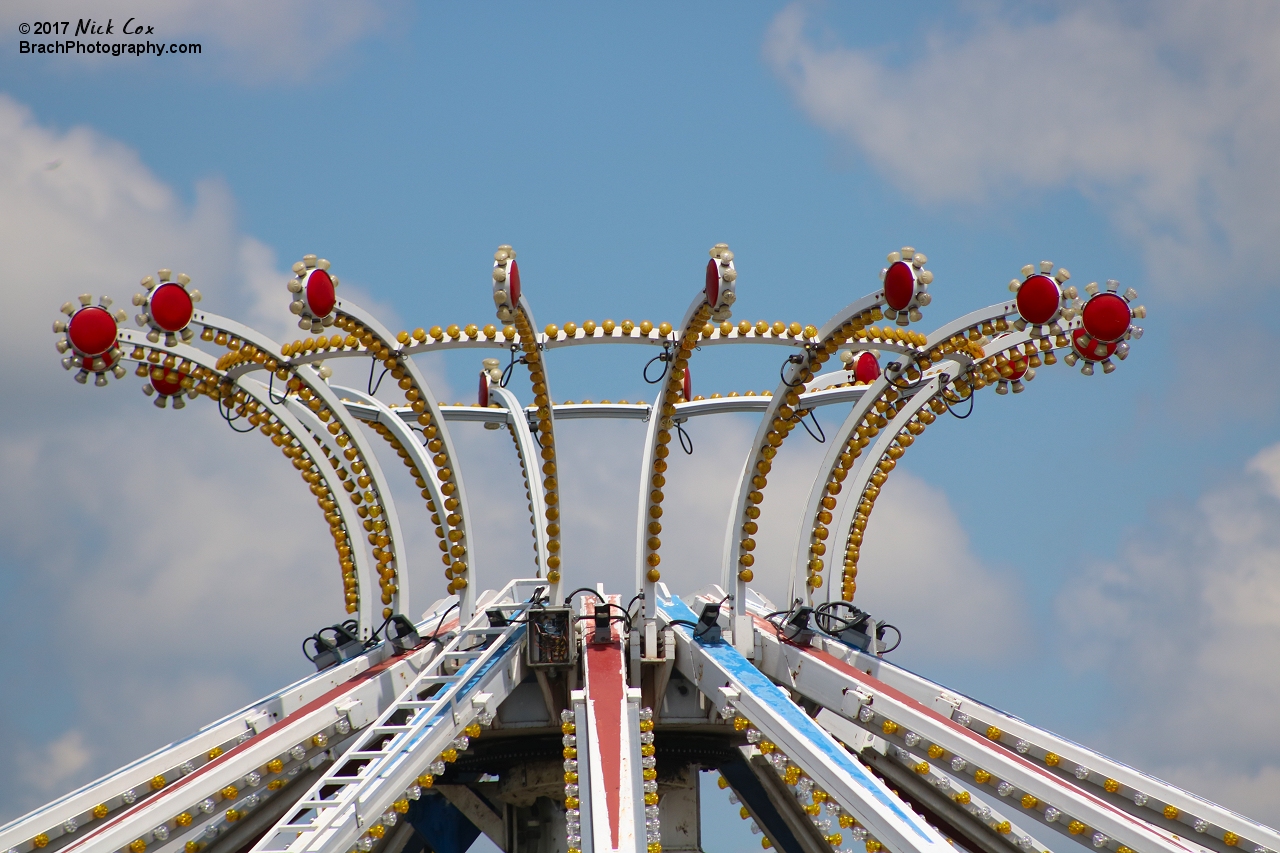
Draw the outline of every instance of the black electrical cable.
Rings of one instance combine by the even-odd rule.
[[[450,612],[460,606],[460,601],[456,601],[443,611],[438,622],[435,632],[428,638],[428,642],[436,641],[439,637],[446,617]]]
[[[607,617],[610,622],[618,621],[623,623],[626,631],[629,634],[632,628],[632,620],[630,614],[626,611],[622,609],[621,605],[615,604],[606,601],[602,602],[604,611],[619,610],[619,614],[611,614]],[[575,622],[584,621],[593,621],[598,612],[596,614],[573,617]]]
[[[805,363],[806,357],[797,353],[789,356],[780,367],[780,378],[783,384],[789,388],[803,387],[804,381],[794,382],[789,381],[786,376],[785,371],[788,364],[801,364]]]
[[[910,391],[915,389],[916,385],[909,383],[903,384],[898,382],[889,375],[889,370],[903,370],[902,365],[898,362],[890,362],[882,373],[887,383],[893,387],[902,390]]]
[[[949,413],[958,419],[966,419],[972,415],[974,407],[974,398],[976,395],[976,389],[971,389],[968,398],[970,404],[967,412],[963,415],[957,414],[952,407],[951,403],[947,398],[945,392],[939,396],[943,401]]]
[[[644,599],[644,592],[642,591],[633,596],[626,606],[626,611],[633,622],[638,613],[632,615],[631,610],[632,606],[638,601]]]
[[[237,414],[233,418],[234,406],[229,406],[224,404],[222,396],[220,394],[217,399],[218,409],[219,415],[224,419],[234,432],[244,434],[252,431],[256,428],[252,425],[245,429],[241,429],[234,426],[235,421],[243,419],[245,415]]]
[[[826,441],[825,433],[817,419],[814,410],[805,410],[805,415],[800,415],[797,419],[815,441],[822,444]],[[819,433],[816,436],[813,431],[808,425],[805,420],[806,415],[812,420]]]
[[[514,367],[517,363],[522,364],[527,364],[527,360],[523,355],[520,359],[516,359],[515,354],[517,350],[517,345],[510,345],[510,360],[503,372],[499,384],[504,389],[507,385],[512,374]]]
[[[645,382],[649,384],[656,384],[661,381],[665,377],[670,365],[672,358],[670,342],[664,342],[664,351],[647,362],[642,372],[643,377]],[[649,367],[656,361],[661,361],[663,365],[662,373],[655,379],[649,379]]]
[[[270,374],[268,389],[268,397],[271,403],[277,405],[283,404],[286,400],[288,396],[288,389],[286,385],[286,393],[277,399],[273,391],[275,375],[275,371],[271,371]]]
[[[902,639],[901,631],[895,626],[888,623],[883,623],[877,631],[877,638],[878,640],[884,629],[892,629],[897,636],[897,640],[894,645],[881,651],[880,654],[886,654],[895,650],[900,646]]]
[[[571,604],[573,598],[580,593],[588,593],[595,596],[599,602],[608,604],[606,600],[597,590],[585,587],[576,589],[567,595],[563,601],[566,606]]]
[[[692,455],[694,449],[692,440],[686,431],[683,426],[683,421],[676,421],[676,426],[678,438],[682,449],[688,455]]]
[[[845,630],[861,630],[869,618],[867,613],[848,602],[838,601],[836,602],[826,602],[815,607],[814,614],[814,622],[823,632],[836,637]],[[839,615],[838,610],[850,611],[852,615],[848,616]]]
[[[370,396],[375,395],[380,387],[381,383],[390,369],[385,367],[382,373],[375,384],[373,377],[374,372],[378,363],[378,358],[371,359],[370,371],[367,385],[367,389]]]

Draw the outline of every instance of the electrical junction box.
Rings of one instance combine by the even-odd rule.
[[[567,666],[576,662],[577,646],[572,610],[568,607],[547,607],[543,608],[531,608],[525,612],[528,625],[527,637],[527,665],[536,668],[547,668]]]

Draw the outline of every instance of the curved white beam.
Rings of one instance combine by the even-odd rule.
[[[926,337],[926,346],[909,354],[896,370],[888,370],[865,388],[863,396],[829,440],[828,447],[809,493],[804,514],[797,529],[791,571],[791,600],[797,598],[799,577],[808,567],[814,539],[824,526],[829,532],[839,527],[821,523],[820,514],[826,511],[821,502],[830,494],[830,481],[838,467],[850,471],[850,467],[841,465],[842,457],[851,452],[847,446],[854,432],[867,416],[871,408],[891,393],[896,397],[902,393],[902,377],[915,367],[920,358],[938,354],[934,351],[957,335],[966,335],[971,330],[1004,317],[1017,308],[1014,302],[1005,302],[979,309],[944,324]],[[828,596],[837,580],[834,570],[826,578]],[[870,456],[855,452],[855,466],[860,466]],[[817,384],[834,376],[830,374],[816,378],[811,384]],[[839,502],[842,513],[847,509],[848,500]],[[806,596],[812,599],[812,591],[806,582]],[[832,548],[841,540],[832,538]]]
[[[408,564],[400,550],[404,542],[394,537],[390,520],[395,514],[390,492],[367,438],[326,381],[313,371],[301,370],[284,361],[282,366],[318,399],[349,437],[355,453],[369,474],[370,484],[362,490],[367,503],[372,495],[373,508],[368,510],[373,530],[368,532],[377,533],[378,515],[386,513],[389,521],[382,523],[388,532],[387,546],[378,546],[390,553],[396,572]],[[191,323],[227,333],[255,347],[272,358],[281,349],[277,343],[251,327],[215,314],[196,311]],[[390,603],[384,603],[384,611],[401,612],[399,605],[399,584],[396,592],[390,596]],[[227,371],[228,377],[237,378],[242,374],[233,368]]]
[[[787,421],[778,415],[785,407],[791,417],[801,392],[811,363],[817,365],[829,354],[825,352],[826,344],[841,327],[866,313],[874,319],[872,312],[884,302],[884,291],[880,290],[849,304],[824,324],[817,337],[818,341],[800,363],[792,363],[785,366],[785,374],[769,401],[755,435],[737,486],[726,532],[722,568],[722,586],[734,590],[734,612],[737,617],[745,615],[746,592],[748,585],[745,572],[754,561],[745,546],[754,547],[754,540],[747,532],[747,524],[756,525],[748,516],[748,504],[755,508],[758,502],[749,499],[760,491],[753,488],[753,478],[766,476],[761,469],[767,469],[772,452],[768,437],[775,429],[774,420]],[[782,424],[785,434],[786,424]]]
[[[440,442],[428,469],[434,473],[426,479],[439,480],[439,491],[444,498],[435,502],[442,529],[451,542],[446,571],[450,578],[450,592],[458,594],[461,617],[465,622],[472,615],[476,594],[473,572],[476,568],[468,539],[470,527],[470,513],[459,458],[433,392],[421,371],[392,333],[368,311],[350,301],[338,300],[334,310],[336,314],[346,316],[368,331],[388,351],[405,373],[410,385],[404,392],[407,400],[414,393],[418,399],[410,402],[411,408],[422,411],[415,411],[415,419],[421,422],[424,416],[431,422],[422,428],[429,432],[434,426],[435,434],[427,442]],[[454,531],[461,533],[457,541],[451,541]],[[451,500],[457,503],[452,509],[448,505]]]
[[[532,435],[526,415],[526,410],[520,407],[518,401],[512,393],[495,383],[490,383],[489,394],[503,404],[506,424],[512,432],[521,466],[526,488],[530,498],[530,509],[535,543],[536,561],[538,568],[538,577],[543,577],[548,570],[547,566],[548,552],[544,495],[534,473],[539,469],[540,461],[538,446]]]
[[[341,479],[321,459],[313,457],[315,468],[331,494],[335,495],[335,510],[340,517],[346,530],[357,584],[358,604],[356,615],[362,639],[367,639],[381,620],[375,620],[374,603],[377,599],[375,592],[379,587],[370,554],[360,533],[362,523],[353,506],[347,501],[340,499],[345,493]],[[286,408],[275,401],[268,387],[256,381],[241,378],[235,385],[276,417],[293,436],[301,442],[309,433],[307,426],[301,422]],[[171,347],[147,341],[143,333],[130,330],[121,330],[119,339],[123,344],[165,352],[186,360],[215,373],[222,374],[216,367],[217,359],[211,354],[186,344],[176,344]],[[129,352],[125,350],[124,359],[132,361]]]
[[[712,248],[712,260],[708,263],[706,285],[691,302],[678,328],[672,328],[669,333],[673,340],[679,337],[679,342],[664,352],[666,369],[650,412],[641,459],[636,534],[636,587],[643,595],[645,619],[653,619],[656,614],[655,584],[661,579],[660,560],[662,525],[661,519],[667,466],[665,460],[678,403],[683,396],[685,373],[702,325],[715,311],[726,318],[735,298],[733,285],[737,277],[732,254],[726,245]]]

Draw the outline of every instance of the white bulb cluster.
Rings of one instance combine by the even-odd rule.
[[[498,319],[505,324],[514,324],[520,294],[519,287],[519,276],[514,264],[516,252],[510,245],[501,245],[494,254],[493,281],[493,295]]]
[[[656,779],[645,778],[643,787],[644,793],[646,844],[647,853],[661,853],[661,828]],[[653,710],[648,707],[642,707],[639,711],[640,740],[642,745],[642,752],[653,750],[645,748],[653,745]],[[642,755],[641,762],[643,771],[654,771],[644,773],[645,776],[656,776],[656,758],[652,755]]]
[[[578,763],[576,759],[566,758],[564,762],[565,775],[566,833],[567,846],[569,853],[581,853],[581,827],[580,788],[577,775]],[[572,749],[576,752],[577,744],[575,717],[572,710],[566,709],[561,712],[562,743],[567,756]]]
[[[149,329],[145,337],[152,343],[158,343],[162,334],[168,347],[175,346],[180,339],[183,343],[190,343],[195,335],[189,324],[195,304],[201,301],[202,296],[199,290],[187,287],[191,281],[190,276],[180,272],[174,280],[171,269],[160,269],[158,273],[159,283],[154,276],[147,276],[139,282],[148,292],[135,294],[132,299],[133,304],[143,310],[134,319],[140,327]],[[165,316],[158,321],[152,301],[161,293],[166,295],[160,298],[167,304],[160,310]],[[189,304],[182,304],[184,300],[189,300]],[[180,288],[181,292],[173,289]]]
[[[737,276],[733,253],[726,244],[718,243],[710,251],[711,261],[708,266],[707,279],[707,301],[712,311],[711,318],[716,324],[730,320],[732,306],[736,300],[735,284]]]
[[[923,319],[919,309],[931,303],[931,296],[926,289],[933,280],[933,272],[923,269],[928,257],[911,247],[904,247],[899,251],[888,253],[887,260],[890,266],[881,270],[880,277],[885,286],[885,299],[881,308],[885,318],[894,321],[901,327]],[[902,277],[901,286],[910,286],[910,294],[905,300],[901,300],[901,294],[890,294],[891,290],[897,290],[894,282],[888,279]],[[892,305],[897,300],[898,308]]]
[[[296,276],[287,283],[287,289],[294,295],[289,307],[291,312],[299,316],[298,327],[316,334],[334,323],[333,305],[335,304],[333,292],[339,285],[338,277],[329,273],[330,263],[309,253],[291,267]],[[316,290],[311,290],[314,283]]]

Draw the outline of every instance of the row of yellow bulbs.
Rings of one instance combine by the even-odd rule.
[[[897,409],[891,405],[899,396],[897,389],[886,383],[879,398],[868,405],[867,414],[848,440],[845,450],[828,476],[827,493],[824,497],[811,533],[808,585],[811,589],[821,588],[825,549],[825,525],[829,523],[844,478],[852,468],[852,463],[875,435],[897,415]],[[842,578],[842,598],[850,602],[856,592],[857,567],[865,526],[881,487],[904,452],[945,407],[941,401],[930,401],[932,411],[922,410],[900,433],[877,464],[878,470],[872,475],[859,498],[860,503],[846,542]],[[985,354],[978,343],[987,332],[995,333],[1007,330],[1007,322],[1001,318],[975,325],[934,346],[926,353],[912,356],[905,374],[912,381],[918,379],[922,371],[954,352],[962,352],[978,359]],[[955,385],[964,395],[968,395],[968,387],[962,376]]]
[[[925,741],[917,735],[881,713],[873,711],[870,706],[863,706],[859,719],[865,724],[874,724],[879,717],[879,730],[885,737],[900,740],[906,750],[923,750],[928,757],[935,761],[951,760],[952,773],[972,773],[975,784],[980,785],[990,784],[998,788],[1005,785],[1003,796],[1013,796],[1017,787],[1007,781],[998,778],[988,770],[973,765],[969,760],[948,751],[936,743],[923,747]],[[1015,799],[1025,810],[1040,809],[1046,813],[1046,820],[1052,822],[1059,819],[1063,812],[1029,793],[1024,793]],[[1071,819],[1065,823],[1070,834],[1081,835],[1088,831],[1089,827],[1079,819]],[[951,796],[961,806],[968,805],[972,800],[968,791],[960,791]],[[928,762],[923,759],[914,764],[915,771],[923,776],[931,770]],[[1002,733],[995,727],[990,727],[986,734],[989,739],[998,741]],[[1007,821],[994,828],[998,832],[1006,833],[1011,830]],[[1133,849],[1118,844],[1115,853],[1134,853]]]
[[[429,331],[420,327],[411,332],[402,330],[395,337],[401,346],[414,346],[434,342],[470,340],[475,341],[503,341],[520,344],[524,342],[516,325],[505,325],[500,329],[491,323],[481,327],[476,324],[451,324],[445,327],[433,326]],[[703,323],[699,330],[703,339],[710,339],[719,331],[721,337],[727,337],[736,331],[739,336],[756,335],[810,341],[818,336],[818,328],[810,324],[742,320],[736,324],[726,321],[717,324]],[[545,337],[555,340],[563,333],[566,338],[575,338],[579,328],[589,337],[593,337],[598,329],[604,336],[647,337],[656,329],[662,339],[671,336],[673,325],[665,321],[656,325],[647,319],[637,324],[628,319],[619,324],[609,319],[598,325],[591,319],[580,325],[570,321],[561,326],[549,324],[543,329]],[[283,345],[281,352],[286,357],[330,350],[354,350],[374,347],[363,335],[333,335],[299,339]],[[913,348],[923,347],[927,342],[926,336],[915,331],[886,327],[871,326],[858,333],[857,339],[866,342],[894,343]]]
[[[355,612],[358,604],[354,567],[350,559],[351,546],[341,519],[333,510],[332,496],[322,485],[318,487],[319,475],[314,472],[311,457],[302,450],[302,444],[259,404],[248,398],[243,390],[233,391],[230,385],[222,383],[219,374],[177,357],[158,348],[136,347],[130,355],[131,359],[139,361],[139,371],[147,370],[145,364],[156,365],[148,371],[151,375],[162,366],[165,370],[161,377],[173,382],[178,376],[183,387],[216,399],[223,399],[241,415],[285,450],[313,492],[329,523],[342,568],[348,612]],[[220,339],[223,345],[234,345],[240,349],[226,354],[262,360],[264,355],[250,345],[244,345],[235,337],[206,327],[201,337],[211,340]]]
[[[659,418],[655,439],[650,480],[651,488],[647,503],[648,514],[646,548],[647,580],[656,583],[660,578],[661,520],[667,462],[675,405],[683,400],[683,382],[696,337],[688,333],[706,320],[712,309],[704,301],[691,318],[671,361],[664,385],[660,412],[653,415]]]
[[[561,549],[559,517],[560,513],[554,425],[548,391],[547,379],[538,345],[529,318],[522,307],[518,306],[515,313],[516,327],[523,342],[521,346],[528,369],[535,406],[537,442],[541,447],[540,455],[543,460],[541,470],[544,495],[544,515],[546,520],[547,552],[546,578],[553,584],[560,581]]]
[[[412,373],[392,349],[392,344],[348,315],[338,313],[334,325],[349,334],[342,343],[349,347],[360,346],[375,353],[387,369],[415,413],[434,464],[444,500],[445,517],[443,521],[428,491],[426,480],[427,472],[419,471],[405,452],[396,444],[397,452],[415,474],[415,480],[432,516],[442,553],[448,592],[457,594],[468,585],[467,541],[461,515],[457,511],[460,507],[456,466],[449,457],[444,442],[427,406],[425,390],[418,386]],[[398,337],[401,344],[407,342],[407,333],[402,332]],[[383,436],[389,440],[391,435],[388,430]]]
[[[750,482],[752,490],[748,492],[740,524],[743,537],[740,541],[738,580],[749,583],[753,578],[755,535],[758,530],[759,505],[763,500],[763,490],[766,486],[773,459],[787,436],[796,426],[803,414],[799,409],[800,395],[804,383],[810,382],[825,361],[845,343],[866,333],[870,324],[884,318],[880,308],[876,307],[861,312],[844,323],[827,338],[808,351],[808,359],[797,375],[799,385],[786,391],[760,447],[756,449],[752,463],[754,470]]]
[[[830,795],[817,786],[804,770],[788,758],[785,768],[777,771],[787,785],[793,788],[798,788],[803,780],[808,780],[810,802],[801,807],[811,817],[818,815],[824,803],[832,802],[838,805]],[[881,853],[886,850],[881,842],[866,832],[863,826],[865,850],[869,853]],[[862,826],[851,814],[841,808],[838,823],[843,830]],[[781,754],[776,745],[767,739],[761,739],[755,745],[762,755],[768,756],[776,752]],[[753,724],[746,718],[737,714],[732,723],[736,731],[742,732],[750,728]],[[844,842],[841,833],[833,833],[824,837],[828,844],[834,847]],[[801,803],[806,797],[796,796]],[[720,787],[728,787],[727,780]],[[745,819],[745,808],[740,813]]]
[[[345,346],[362,346],[379,356],[404,393],[406,400],[415,412],[432,449],[446,499],[446,508],[450,513],[450,530],[439,534],[450,592],[455,592],[466,586],[466,562],[461,559],[466,553],[465,533],[461,526],[461,517],[453,512],[457,507],[455,475],[441,441],[437,438],[438,428],[433,424],[421,391],[417,388],[412,376],[394,355],[386,342],[347,315],[339,314],[334,325],[349,333],[345,339],[335,334],[331,341],[321,338],[282,346],[282,353],[287,356],[315,349]],[[421,472],[398,444],[394,444],[398,453],[415,474],[415,480],[422,492],[438,528],[441,523],[426,487],[425,472]],[[394,572],[390,571],[384,556],[380,564],[384,605],[397,591]],[[384,430],[377,431],[390,441],[391,434]]]
[[[1151,801],[1149,797],[1134,790],[1137,797],[1134,803],[1140,806],[1146,805],[1160,812],[1165,819],[1172,821],[1178,820],[1183,814],[1179,808],[1171,804],[1160,805]],[[1007,747],[1003,740],[1007,733],[995,725],[988,725],[984,732],[986,737],[999,745]],[[1122,784],[1116,779],[1104,776],[1101,786],[1108,794],[1119,794]],[[1043,761],[1047,766],[1057,768],[1062,764],[1062,757],[1051,750],[1044,750]],[[1242,839],[1237,833],[1229,830],[1223,830],[1221,838],[1224,844],[1229,847],[1236,847]],[[1078,765],[1074,774],[1079,781],[1094,780],[1099,774],[1090,771],[1082,765]],[[1032,744],[1019,739],[1014,750],[1021,754],[1029,753]],[[1198,818],[1193,826],[1197,832],[1208,832],[1209,822]],[[1129,848],[1121,847],[1119,853],[1124,853]]]
[[[291,781],[283,775],[285,760],[291,756],[287,753],[258,767],[245,778],[250,787],[257,787],[265,776],[277,776],[266,783],[265,791],[273,793],[285,787]],[[159,824],[153,835],[155,840],[162,842],[168,839],[169,833],[184,830],[194,823],[193,811],[208,811],[207,803],[203,808],[195,806]],[[235,801],[242,791],[235,785],[228,785],[217,792],[206,802],[210,803]],[[170,782],[165,775],[158,775],[149,780],[148,787],[153,793],[165,788]],[[131,853],[145,853],[148,845],[145,838],[139,837],[124,848]],[[90,810],[91,819],[104,819],[111,811],[106,803],[99,803]],[[38,850],[47,847],[51,837],[46,831],[32,838],[32,846]],[[184,846],[185,853],[197,853],[207,845],[204,841],[190,840]],[[327,746],[328,736],[323,731],[310,738],[311,746],[321,748]],[[233,807],[227,810],[225,817],[228,822],[238,821],[244,814]],[[223,754],[223,749],[215,745],[205,756],[209,762]],[[123,805],[130,805],[137,800],[126,799]]]
[[[845,545],[843,564],[842,591],[845,600],[851,601],[855,593],[860,549],[870,515],[883,485],[905,451],[926,428],[936,420],[936,415],[945,410],[944,404],[935,398],[929,401],[927,408],[921,408],[895,437],[876,465],[877,469],[871,476],[858,497],[859,501]],[[869,413],[877,418],[876,422],[864,422],[851,438],[849,442],[868,442],[898,414],[898,391],[889,388],[884,399],[876,402],[875,407],[886,404],[882,412],[876,413],[874,407]]]

